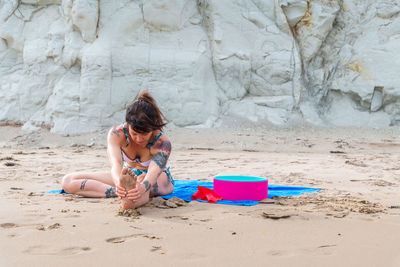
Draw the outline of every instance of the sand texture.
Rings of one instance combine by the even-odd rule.
[[[400,146],[399,129],[395,128],[389,130],[292,128],[288,129],[217,129],[166,129],[174,147],[170,160],[171,171],[175,179],[196,179],[210,182],[215,175],[254,175],[268,178],[270,184],[322,188],[320,192],[295,197],[267,199],[252,207],[202,203],[194,201],[188,203],[178,199],[164,200],[158,197],[143,207],[132,211],[119,211],[120,199],[93,199],[74,196],[41,193],[48,190],[59,189],[62,177],[71,171],[107,171],[109,167],[105,145],[105,131],[79,136],[61,136],[49,134],[45,128],[34,133],[27,133],[14,126],[1,126],[0,132],[0,266],[158,266],[290,266],[400,266]]]

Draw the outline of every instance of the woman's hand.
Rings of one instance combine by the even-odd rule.
[[[126,193],[126,197],[130,200],[136,201],[144,194],[146,190],[146,186],[141,182],[145,179],[146,173],[143,173],[137,177],[137,181],[136,186],[135,188],[130,190]]]
[[[118,183],[116,186],[116,192],[117,196],[121,198],[122,199],[126,197],[127,197],[127,193],[124,187],[121,187]]]
[[[135,188],[128,191],[126,197],[130,200],[136,201],[140,199],[146,191],[146,187],[145,184],[141,183],[138,181]]]

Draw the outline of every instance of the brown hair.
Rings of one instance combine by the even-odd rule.
[[[126,111],[126,121],[136,132],[141,133],[147,133],[156,130],[161,130],[166,124],[164,121],[165,117],[160,110],[152,96],[151,96],[146,89],[145,91],[141,92],[137,100],[132,103],[128,107]]]

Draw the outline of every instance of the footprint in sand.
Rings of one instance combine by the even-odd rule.
[[[48,229],[51,229],[49,230],[53,229],[57,229],[61,227],[61,224],[57,223],[55,223],[53,224],[49,226],[48,225]]]
[[[262,215],[262,217],[269,219],[276,220],[285,219],[289,218],[293,216],[297,216],[298,214],[293,215],[291,214],[275,214],[263,212]]]
[[[5,157],[0,158],[0,161],[6,160],[11,161],[16,160],[12,157],[9,156]]]
[[[51,230],[60,228],[61,226],[61,224],[57,223],[55,223],[47,227],[47,230]],[[36,228],[37,230],[44,231],[46,230],[46,227],[44,225],[40,224],[41,225],[37,225]]]
[[[89,247],[71,247],[63,249],[56,254],[60,255],[72,255],[87,251],[89,251],[92,249]]]
[[[5,162],[4,165],[8,167],[10,167],[14,166],[19,165],[19,164],[12,162]]]
[[[14,228],[18,227],[18,225],[14,223],[2,223],[4,224],[0,224],[0,227],[7,229]]]
[[[22,252],[24,253],[32,255],[73,255],[78,254],[84,252],[90,251],[92,249],[89,247],[70,247],[64,248],[60,250],[55,250],[50,248],[50,249],[40,245],[38,246],[32,246]]]
[[[10,190],[23,190],[23,188],[15,187],[10,187]]]
[[[124,236],[120,237],[115,237],[106,239],[106,242],[111,243],[121,243],[125,242],[128,239],[132,237],[133,236]]]
[[[143,237],[152,240],[156,239],[158,240],[162,238],[153,235],[147,234],[132,234],[134,235],[129,235],[125,236],[115,237],[106,239],[106,242],[110,243],[119,244],[117,243],[122,243],[130,239],[130,238]]]

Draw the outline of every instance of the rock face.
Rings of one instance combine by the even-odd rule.
[[[222,0],[125,0],[113,1],[91,0],[1,0],[0,6],[0,121],[23,122],[24,128],[32,130],[41,125],[49,125],[53,132],[71,134],[95,131],[124,121],[125,107],[144,89],[149,89],[172,124],[179,126],[198,126],[211,127],[233,118],[258,124],[269,123],[286,126],[301,120],[315,125],[384,127],[400,124],[400,81],[397,77],[400,70],[400,3],[396,0],[263,0],[242,1]]]

